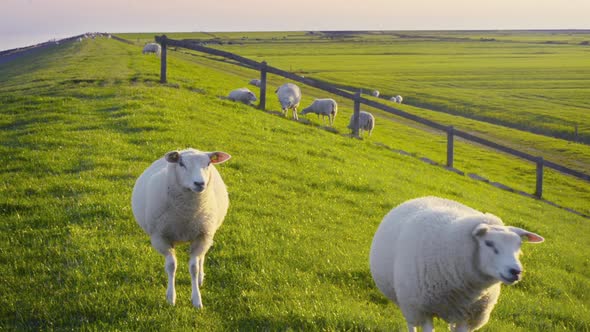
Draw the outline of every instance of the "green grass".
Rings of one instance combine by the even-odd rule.
[[[169,85],[158,85],[158,58],[141,55],[139,47],[102,39],[65,45],[0,66],[0,152],[2,156],[0,191],[0,267],[0,329],[15,330],[346,330],[397,331],[405,325],[399,310],[382,296],[373,285],[368,268],[368,251],[372,237],[382,217],[394,206],[410,198],[426,195],[447,197],[499,216],[508,224],[525,227],[546,237],[545,244],[524,247],[525,280],[515,286],[505,287],[489,324],[481,331],[535,331],[558,330],[586,331],[590,330],[590,264],[587,242],[590,232],[588,220],[536,200],[522,197],[392,152],[376,144],[380,142],[437,160],[444,152],[444,138],[386,120],[379,114],[379,126],[371,139],[353,140],[344,134],[350,109],[344,105],[334,132],[319,129],[316,118],[309,116],[310,126],[219,98],[251,77],[252,72],[241,68],[226,70],[200,65],[194,56],[173,52],[169,53]],[[207,274],[202,292],[205,309],[197,312],[190,304],[190,283],[185,250],[179,250],[178,301],[174,308],[165,302],[166,279],[162,257],[152,249],[146,236],[132,218],[130,196],[135,179],[154,160],[171,150],[189,146],[204,150],[224,150],[234,157],[218,168],[228,186],[231,204],[229,214],[215,239],[205,267]],[[504,157],[482,151],[473,164],[499,174],[505,170],[493,161]],[[564,196],[575,196],[577,187],[562,179],[549,181],[563,185]],[[277,110],[276,97],[269,93],[269,111]],[[319,92],[304,88],[305,103]],[[468,157],[476,148],[458,144]],[[445,329],[443,322],[436,321],[436,328]],[[571,197],[575,206],[583,202]],[[275,85],[280,78],[269,77]]]
[[[590,67],[587,60],[590,54],[590,46],[582,44],[590,41],[590,32],[586,30],[574,31],[445,31],[373,32],[340,34],[328,33],[305,34],[301,32],[247,33],[169,33],[170,38],[188,38],[220,42],[224,45],[212,45],[259,61],[264,60],[271,65],[332,82],[364,88],[367,92],[376,88],[384,95],[402,95],[408,104],[551,136],[590,143],[590,104],[586,96],[590,93]],[[153,39],[153,34],[125,34],[122,36],[141,43]],[[578,125],[578,137],[573,133]]]
[[[549,160],[586,172],[590,172],[590,150],[588,146],[532,134],[482,122],[440,113],[405,105],[396,105],[398,108],[448,125],[452,124],[459,128],[533,155],[540,155]],[[494,182],[498,182],[508,185],[518,191],[533,193],[535,189],[535,165],[517,158],[494,152],[487,149],[466,144],[459,140],[456,146],[454,166],[467,173],[476,173]],[[402,121],[398,118],[377,110],[370,110],[378,116],[378,125],[372,140],[395,149],[401,149],[418,157],[425,157],[442,164],[446,164],[446,133],[437,133],[408,121]],[[543,198],[586,214],[590,214],[590,207],[587,203],[590,198],[590,194],[587,182],[546,169],[545,173]],[[212,67],[237,76],[233,88],[244,85],[253,77],[259,74],[255,71],[211,59],[200,54],[181,50],[179,56],[188,61]],[[334,127],[341,133],[347,132],[346,125],[352,111],[352,102],[336,97],[339,104],[339,119]],[[326,93],[305,87],[302,105],[310,104],[314,98],[326,97]],[[284,82],[283,78],[270,75],[269,80],[270,90]],[[275,95],[270,92],[269,108],[278,105]],[[307,117],[315,126],[323,124],[312,115]]]

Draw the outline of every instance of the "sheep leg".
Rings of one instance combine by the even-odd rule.
[[[297,109],[298,108],[293,108],[293,118],[296,120],[298,120]]]
[[[452,329],[451,330],[451,331],[456,332],[467,332],[469,331],[468,324],[465,322],[459,322],[461,323],[456,323]]]
[[[168,276],[168,283],[166,295],[166,299],[171,305],[175,305],[176,298],[175,283],[175,276],[177,265],[177,261],[174,250],[170,243],[161,238],[157,237],[152,237],[151,240],[153,247],[165,257],[165,270]]]
[[[198,309],[203,307],[202,302],[201,296],[199,288],[199,283],[197,283],[197,275],[200,275],[200,261],[199,257],[191,255],[189,262],[189,270],[191,277],[191,282],[192,290],[191,299],[194,307]]]
[[[417,327],[411,323],[407,323],[408,332],[417,332]]]
[[[191,276],[191,280],[192,292],[191,298],[193,305],[197,308],[201,308],[203,307],[201,295],[199,287],[202,285],[204,277],[204,261],[205,255],[208,250],[210,246],[212,241],[208,241],[204,239],[199,239],[201,240],[196,241],[191,244],[189,266],[189,271]]]
[[[422,331],[425,332],[434,332],[434,329],[432,317],[430,317],[426,319],[422,325]]]
[[[201,287],[204,281],[204,267],[205,255],[203,255],[203,256],[199,258],[199,264],[200,262],[198,277],[198,286]]]

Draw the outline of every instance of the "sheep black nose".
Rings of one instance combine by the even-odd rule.
[[[194,184],[195,186],[200,187],[204,187],[205,183],[204,185],[204,182],[199,182],[195,181]]]
[[[509,271],[509,273],[513,275],[514,276],[518,276],[520,275],[522,271],[518,269],[511,268]]]

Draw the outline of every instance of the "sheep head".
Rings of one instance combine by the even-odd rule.
[[[175,173],[178,184],[188,190],[198,193],[203,192],[207,187],[209,181],[212,164],[218,164],[226,161],[232,157],[228,154],[220,151],[210,152],[202,152],[190,149],[183,151],[174,151],[168,152],[165,156],[165,160],[176,167],[172,168]]]
[[[476,241],[478,246],[478,262],[480,271],[489,276],[507,285],[511,285],[517,282],[521,279],[523,270],[522,265],[519,259],[521,252],[520,247],[523,239],[527,240],[532,243],[539,243],[544,241],[543,237],[523,229],[515,227],[511,227],[481,223],[474,228],[472,235]]]

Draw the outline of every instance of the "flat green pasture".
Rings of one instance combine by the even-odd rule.
[[[383,96],[402,95],[408,104],[556,137],[590,143],[590,102],[587,97],[590,93],[590,46],[567,44],[550,44],[515,42],[484,42],[470,39],[432,40],[395,39],[374,41],[369,39],[354,42],[342,41],[326,42],[322,40],[301,43],[294,47],[276,42],[250,43],[214,46],[258,60],[265,60],[271,65],[335,83],[363,88],[367,92],[377,88]]]
[[[581,171],[590,172],[590,149],[587,145],[570,143],[566,141],[528,133],[482,122],[431,111],[406,105],[393,105],[401,109],[448,125],[454,125],[458,128],[535,155],[540,155],[548,160],[560,163]],[[461,139],[455,145],[455,167],[464,172],[477,174],[493,182],[499,182],[516,190],[532,194],[535,190],[535,164],[482,147],[464,143]],[[366,108],[377,116],[377,128],[370,140],[377,144],[383,144],[392,149],[405,151],[418,158],[428,158],[442,165],[446,164],[446,133],[433,131],[427,128],[378,110]],[[543,197],[562,206],[572,208],[587,215],[590,214],[590,207],[587,203],[590,199],[590,187],[587,181],[568,176],[546,169],[545,173]],[[181,50],[172,53],[190,62],[210,67],[236,76],[236,80],[227,83],[231,84],[229,90],[240,87],[246,87],[250,79],[258,76],[258,72],[206,57],[198,53]],[[334,97],[339,105],[338,119],[334,129],[343,134],[348,133],[348,120],[352,114],[352,101],[330,95],[318,90],[304,86],[302,106],[308,106],[315,98]],[[285,82],[284,78],[269,75],[268,109],[279,113],[279,104],[273,91],[281,84]],[[306,119],[314,125],[321,126],[326,125],[314,115],[308,115]],[[179,78],[168,74],[169,81],[173,82]],[[249,86],[257,93],[256,88]]]
[[[232,89],[245,85],[255,72],[181,52],[169,52],[169,84],[158,84],[159,58],[141,55],[141,47],[101,38],[59,46],[0,66],[0,198],[0,284],[0,330],[102,330],[311,331],[395,331],[405,327],[400,311],[376,290],[368,270],[368,255],[371,239],[382,217],[394,206],[410,198],[433,195],[454,199],[502,218],[508,224],[523,227],[545,236],[545,244],[523,246],[524,281],[504,289],[488,325],[481,331],[590,331],[590,257],[586,238],[590,237],[589,220],[540,201],[510,193],[416,160],[424,154],[437,161],[444,152],[444,136],[386,120],[387,115],[376,112],[378,126],[372,137],[362,140],[349,138],[345,129],[351,110],[344,100],[334,131],[323,127],[313,115],[299,122],[277,116],[277,99],[270,93],[266,112],[221,98]],[[179,248],[178,299],[175,308],[165,302],[166,279],[163,258],[151,248],[149,240],[132,218],[130,196],[135,179],[152,162],[170,150],[190,147],[206,150],[222,150],[232,155],[232,159],[218,167],[229,189],[231,208],[205,264],[206,276],[202,291],[205,308],[199,312],[190,305],[190,283],[185,246]],[[577,198],[581,191],[588,193],[588,183],[574,184],[558,175],[548,175],[548,181],[561,188],[548,196],[583,211],[584,196]],[[502,167],[502,156],[485,152],[468,162],[499,175],[512,166],[530,172],[516,160]],[[458,142],[460,164],[475,153],[475,147]],[[304,105],[320,93],[304,87]],[[382,144],[414,153],[408,156],[391,151]],[[278,85],[282,80],[271,75],[269,84]],[[436,321],[436,329],[446,329],[442,321]]]
[[[260,61],[265,60],[271,65],[308,76],[344,85],[362,88],[367,92],[377,88],[383,96],[402,95],[407,104],[573,141],[590,142],[590,102],[587,97],[590,93],[590,44],[590,30],[557,31],[385,31],[336,33],[332,32],[301,32],[169,33],[168,37],[179,39],[196,39],[207,42],[216,47]],[[153,34],[121,34],[122,37],[141,43],[153,40]]]

